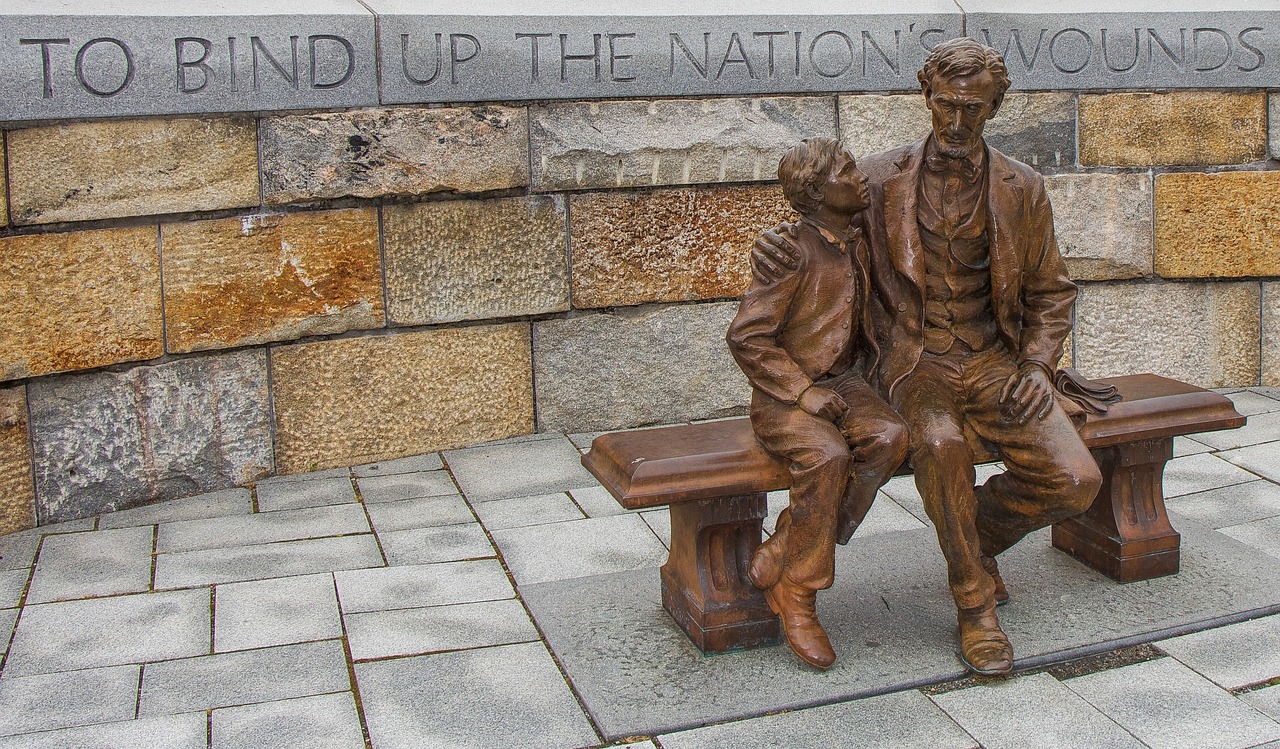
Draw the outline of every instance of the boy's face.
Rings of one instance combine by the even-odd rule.
[[[822,202],[828,209],[841,213],[853,214],[869,206],[869,196],[866,176],[856,165],[854,159],[847,151],[842,149],[837,155],[825,181],[821,184]]]

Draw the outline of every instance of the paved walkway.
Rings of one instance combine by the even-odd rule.
[[[577,457],[593,436],[552,434],[366,466],[265,480],[253,488],[224,491],[0,538],[0,747],[163,748],[299,747],[303,748],[598,747],[607,743],[520,597],[521,587],[655,567],[665,559],[666,511],[626,513],[578,466]],[[1165,640],[1072,665],[983,682],[963,681],[662,734],[617,738],[618,746],[671,749],[781,747],[1095,747],[1280,748],[1280,682],[1280,614]],[[1251,421],[1244,429],[1179,439],[1165,478],[1171,513],[1280,558],[1280,390],[1256,388],[1229,394]],[[909,479],[894,479],[859,534],[930,533]],[[796,664],[798,683],[822,677]],[[656,596],[656,582],[636,595],[638,602]],[[770,497],[775,513],[786,499]],[[780,647],[775,658],[795,660]]]

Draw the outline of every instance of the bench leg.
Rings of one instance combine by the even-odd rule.
[[[1178,573],[1180,537],[1171,525],[1164,504],[1162,480],[1165,463],[1172,457],[1172,437],[1124,444],[1092,451],[1102,473],[1103,481],[1098,497],[1086,513],[1053,525],[1052,545],[1120,582],[1132,582]]]
[[[780,625],[759,591],[748,581],[747,572],[751,557],[761,542],[762,521],[767,513],[766,494],[753,494],[679,503],[670,507],[671,527],[671,549],[668,560],[661,570],[662,601],[669,614],[703,653],[712,654],[755,648],[780,643]]]

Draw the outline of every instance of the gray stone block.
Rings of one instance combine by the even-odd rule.
[[[414,749],[425,746],[479,747],[508,745],[515,736],[524,745],[542,747],[596,746],[599,740],[543,644],[531,643],[356,664],[355,672],[373,744],[383,749]]]
[[[54,536],[44,539],[27,598],[27,604],[148,591],[151,585],[153,530],[149,525],[131,528]]]
[[[519,600],[503,600],[351,614],[344,616],[352,659],[356,661],[538,641],[539,635]]]
[[[323,506],[356,502],[356,496],[349,477],[336,477],[310,481],[259,485],[257,489],[258,510],[262,512]]]
[[[5,677],[12,677],[186,657],[208,652],[210,647],[210,593],[207,588],[25,606],[5,666]]]
[[[365,506],[374,529],[380,534],[391,531],[475,522],[475,518],[469,507],[460,495],[412,499],[400,501],[370,504]]]
[[[1098,672],[1065,681],[1066,686],[1103,712],[1145,744],[1173,749],[1241,749],[1280,738],[1280,724],[1262,715],[1171,657]]]
[[[1080,280],[1101,280],[1144,277],[1152,274],[1154,260],[1152,178],[1147,174],[1072,174],[1049,176],[1044,183],[1053,209],[1056,238],[1072,279]]]
[[[437,470],[443,467],[442,459],[438,453],[427,453],[427,454],[398,459],[367,464],[352,468],[351,472],[358,478],[370,478],[376,476]]]
[[[740,749],[765,749],[771,747],[786,747],[790,749],[825,749],[838,746],[855,746],[861,749],[977,749],[977,743],[917,690],[892,694],[755,718],[659,736],[663,749],[717,749],[721,747]]]
[[[1238,525],[1230,526],[1220,529],[1222,534],[1274,556],[1280,557],[1280,517],[1271,517]]]
[[[155,585],[157,589],[175,588],[262,579],[382,566],[385,562],[371,533],[361,535],[261,544],[252,546],[202,550],[157,555],[155,571]]]
[[[723,337],[737,309],[737,303],[721,303],[630,308],[610,314],[585,314],[567,319],[534,322],[533,332],[535,394],[540,429],[575,432],[664,423],[745,413],[751,387],[729,354]]]
[[[377,534],[388,564],[396,566],[475,559],[494,556],[495,552],[479,522],[385,532]]]
[[[1280,482],[1280,442],[1270,442],[1228,451],[1218,454],[1223,458],[1258,475],[1262,476],[1274,482]]]
[[[347,614],[403,608],[412,608],[512,598],[515,593],[500,563],[495,559],[480,560],[336,572],[335,577],[343,611]]]
[[[557,493],[482,502],[476,502],[474,508],[477,515],[484,526],[490,531],[580,519],[584,517],[582,512],[566,493]]]
[[[144,670],[138,707],[139,717],[185,712],[343,691],[350,687],[346,661],[341,643],[335,640],[213,655],[148,664]]]
[[[113,512],[101,516],[98,520],[98,529],[120,528],[235,515],[246,515],[252,512],[252,499],[249,489],[229,489],[180,499],[163,501],[154,505]]]
[[[365,744],[352,692],[306,697],[235,707],[217,709],[212,712],[212,749],[289,749],[297,746],[312,749],[361,749]]]
[[[438,470],[421,472],[387,475],[380,475],[356,479],[362,497],[366,503],[386,502],[417,498],[457,494],[458,490],[447,472]]]
[[[1196,434],[1195,439],[1217,450],[1227,450],[1280,440],[1280,413],[1272,412],[1252,415],[1248,417],[1246,425],[1237,429]]]
[[[377,102],[373,16],[354,0],[331,0],[301,8],[281,0],[255,3],[240,1],[192,12],[141,3],[118,2],[105,6],[52,8],[35,0],[7,2],[0,16],[16,38],[49,40],[48,44],[15,44],[0,53],[0,66],[13,72],[0,86],[0,120],[38,120],[63,118],[368,106]]]
[[[36,531],[28,531],[0,537],[0,570],[8,570],[24,568],[29,568],[34,565],[36,552],[40,542],[41,534]]]
[[[1144,745],[1101,712],[1048,674],[1037,674],[1004,681],[997,681],[933,696],[932,700],[986,749],[1039,746],[1061,749],[1093,749],[1098,746],[1113,749],[1144,749]]]
[[[877,534],[921,529],[929,527],[901,506],[882,493],[880,493],[861,524],[857,528],[854,539],[858,539]]]
[[[203,712],[159,717],[64,729],[12,737],[0,738],[0,749],[66,749],[71,746],[77,749],[154,749],[159,746],[168,749],[204,749],[208,746],[207,715]]]
[[[14,625],[16,621],[18,613],[18,608],[0,610],[0,657],[4,656],[8,650]]]
[[[1242,701],[1274,719],[1280,722],[1280,685],[1257,690],[1239,695]],[[1271,743],[1263,746],[1270,747]],[[1280,742],[1276,742],[1279,746]]]
[[[294,540],[364,533],[371,531],[362,505],[352,504],[255,513],[250,515],[163,523],[159,525],[156,547],[159,554],[183,551],[244,546]]]
[[[30,569],[17,569],[13,570],[0,571],[0,608],[13,608],[18,606],[26,589],[31,576]]]
[[[1006,96],[998,114],[984,127],[984,136],[988,144],[1005,154],[1043,172],[1074,169],[1076,165],[1076,103],[1074,95],[1063,93],[1039,93],[1031,94],[1011,93]],[[924,106],[922,96],[918,105]]]
[[[352,469],[345,467],[336,467],[328,469],[303,473],[281,475],[269,477],[256,482],[255,486],[259,487],[290,483],[305,482],[343,477],[350,478]]]
[[[1174,437],[1173,457],[1180,457],[1207,452],[1212,452],[1212,448],[1189,437],[1182,436]]]
[[[521,587],[542,582],[571,579],[658,566],[666,562],[667,550],[641,518],[633,514],[627,514],[495,531],[493,536],[513,577]]]
[[[502,444],[492,444],[446,452],[444,457],[467,498],[474,503],[507,498],[531,496],[596,485],[596,480],[580,463],[580,453],[562,436],[554,434],[553,438]]]
[[[1280,411],[1280,400],[1268,396],[1262,393],[1249,390],[1243,390],[1227,394],[1232,401],[1237,411],[1246,416],[1253,416],[1259,414]]]
[[[640,513],[640,516],[658,538],[665,547],[670,548],[671,527],[670,512],[665,509]]]
[[[1239,484],[1257,479],[1256,476],[1213,454],[1199,454],[1170,460],[1166,465],[1163,484],[1165,497],[1171,497]]]
[[[132,719],[136,708],[139,666],[132,665],[74,671],[63,673],[0,679],[0,735],[7,736],[17,734]]]
[[[260,648],[318,640],[339,638],[343,635],[332,574],[319,574],[216,585],[213,637],[215,653]]]
[[[1269,150],[1270,154],[1273,159],[1280,159],[1280,94],[1272,93],[1268,95],[1269,107]]]
[[[569,494],[588,517],[600,517],[625,514],[630,511],[620,505],[604,486],[597,485],[583,488],[570,490]]]
[[[1274,615],[1157,642],[1157,647],[1225,689],[1232,690],[1265,682],[1280,676],[1280,617]]]
[[[62,376],[33,381],[28,387],[36,483],[36,507],[40,524],[86,517],[131,506],[245,484],[269,472],[273,465],[265,351],[248,350],[138,367],[120,373],[108,372]]]
[[[847,95],[838,97],[841,139],[857,160],[902,145],[914,142],[926,136],[931,131],[931,116],[918,89],[914,93],[895,95]]]
[[[1190,517],[1218,529],[1280,515],[1280,487],[1270,481],[1258,480],[1207,491],[1167,498],[1166,504],[1168,509],[1182,516]]]

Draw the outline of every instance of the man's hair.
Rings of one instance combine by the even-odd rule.
[[[820,186],[827,178],[837,155],[844,149],[838,140],[828,137],[811,137],[788,149],[781,158],[778,169],[778,178],[785,196],[792,206],[802,214],[810,214],[820,206],[822,197]]]
[[[928,89],[936,75],[944,80],[979,73],[985,70],[991,74],[996,84],[995,104],[997,109],[1011,83],[1003,57],[994,49],[970,37],[960,37],[941,42],[934,47],[917,76],[923,90]]]

